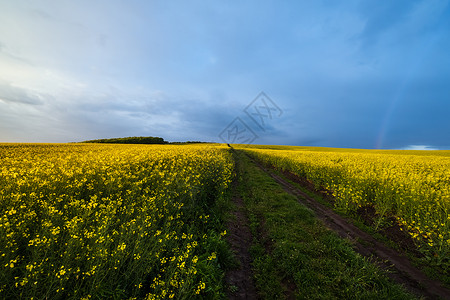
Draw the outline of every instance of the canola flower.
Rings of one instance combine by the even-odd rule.
[[[374,207],[377,213],[376,228],[389,216],[394,217],[403,230],[407,232],[416,243],[419,249],[437,261],[448,264],[450,252],[450,155],[448,151],[428,152],[380,151],[333,149],[298,147],[288,147],[274,146],[270,149],[258,148],[258,146],[237,146],[266,163],[291,172],[307,179],[318,188],[324,188],[333,193],[336,208],[350,213],[355,212],[362,207]]]
[[[206,273],[204,268],[214,268],[216,253],[211,248],[211,241],[221,240],[222,234],[211,229],[208,212],[209,207],[226,192],[233,175],[233,161],[226,147],[213,145],[119,145],[97,144],[0,144],[0,298],[61,299],[122,298],[146,298],[150,299],[187,298],[204,293],[209,279],[199,273]]]

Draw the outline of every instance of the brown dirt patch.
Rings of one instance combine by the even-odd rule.
[[[228,299],[259,299],[253,280],[253,274],[251,266],[252,260],[249,250],[252,242],[252,235],[249,226],[249,221],[244,211],[244,204],[242,198],[236,195],[232,198],[237,209],[232,212],[232,217],[227,224],[227,229],[228,233],[226,237],[233,253],[239,264],[237,268],[228,271],[225,277],[225,279],[229,287],[227,293]]]
[[[285,299],[290,300],[295,300],[296,298],[296,294],[295,292],[297,289],[296,285],[292,281],[285,278],[286,279],[283,279],[281,283],[284,293],[284,295]]]

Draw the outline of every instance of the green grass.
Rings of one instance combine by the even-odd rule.
[[[310,210],[299,203],[295,197],[287,193],[265,173],[254,164],[241,151],[236,151],[236,166],[240,182],[239,189],[244,200],[249,217],[251,230],[255,238],[251,251],[254,260],[253,264],[255,281],[260,294],[263,299],[281,299],[294,292],[297,299],[415,299],[398,285],[393,283],[383,272],[353,250],[348,242],[339,238],[336,234],[326,229]]]

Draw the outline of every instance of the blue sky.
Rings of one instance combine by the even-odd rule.
[[[170,141],[200,140],[221,142],[219,135],[235,118],[239,118],[258,137],[253,143],[368,148],[446,149],[450,147],[450,6],[449,1],[434,0],[420,1],[403,0],[389,1],[117,1],[0,1],[0,142],[69,142],[89,139],[130,136],[160,136]],[[282,111],[281,115],[268,119],[264,128],[258,127],[244,110],[263,91]]]

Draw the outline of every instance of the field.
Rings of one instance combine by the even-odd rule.
[[[0,284],[0,299],[37,299],[126,298],[133,297],[153,299],[188,298],[198,295],[208,296],[221,293],[221,271],[218,267],[225,244],[221,232],[220,223],[216,219],[215,205],[224,194],[232,179],[233,163],[228,152],[220,146],[99,145],[87,144],[36,145],[4,144],[0,147],[1,172],[0,177]]]
[[[415,298],[399,284],[392,281],[379,266],[355,251],[358,247],[327,228],[313,211],[303,205],[300,198],[282,186],[284,175],[294,175],[312,188],[309,192],[321,192],[324,196],[320,201],[328,201],[337,212],[365,221],[370,220],[371,235],[397,226],[413,241],[414,251],[421,253],[424,265],[448,276],[450,249],[450,151],[377,151],[276,146],[201,144],[160,145],[84,144],[0,144],[0,299],[218,299],[259,298],[338,299],[347,297],[409,299]],[[428,295],[419,291],[417,295]]]
[[[359,212],[371,211],[372,224],[375,230],[392,225],[388,222],[394,222],[410,235],[418,249],[437,265],[449,265],[450,251],[450,151],[395,151],[371,150],[270,146],[242,146],[238,147],[260,160],[279,169],[293,173],[313,184],[317,190],[323,190],[333,196],[333,205],[338,210],[355,215]]]

